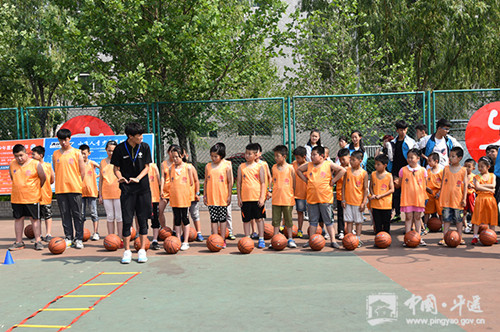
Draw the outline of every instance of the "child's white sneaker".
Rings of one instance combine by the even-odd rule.
[[[146,250],[142,249],[141,248],[138,252],[138,263],[143,263],[147,262],[148,259],[146,254]]]
[[[125,250],[121,261],[122,264],[129,264],[131,262],[132,256],[132,252],[129,250]]]
[[[190,247],[189,243],[183,242],[185,243],[182,243],[180,250],[183,251],[188,250]]]

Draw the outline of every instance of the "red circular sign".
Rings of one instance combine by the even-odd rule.
[[[114,135],[114,133],[108,124],[107,124],[99,118],[87,115],[81,115],[73,118],[64,123],[61,128],[67,129],[71,130],[72,136],[91,136],[110,135]]]
[[[465,138],[467,148],[472,158],[477,161],[481,157],[486,155],[485,150],[488,145],[500,145],[500,102],[494,102],[483,106],[472,115],[466,127]]]

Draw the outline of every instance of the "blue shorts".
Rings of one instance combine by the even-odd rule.
[[[443,218],[443,222],[448,223],[454,224],[454,225],[463,221],[463,210],[461,209],[455,209],[447,207],[442,208]]]
[[[296,211],[299,212],[306,212],[307,208],[306,200],[299,199],[295,199],[296,207]]]

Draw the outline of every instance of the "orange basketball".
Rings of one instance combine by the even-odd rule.
[[[228,239],[230,234],[229,230],[226,225],[225,238],[226,239]],[[221,230],[220,225],[218,229],[218,234],[222,236],[221,234]]]
[[[286,236],[280,233],[278,233],[273,236],[271,240],[272,248],[275,250],[280,251],[284,249],[285,248],[287,244],[287,240]]]
[[[298,227],[295,225],[293,225],[292,228],[292,237],[295,238],[297,237],[298,233]],[[287,238],[288,236],[288,227],[285,227],[283,231],[283,233]]]
[[[238,250],[243,254],[250,254],[254,248],[255,246],[254,242],[251,238],[247,237],[244,237],[240,239],[238,243]]]
[[[461,240],[461,239],[457,231],[451,230],[449,231],[448,231],[445,237],[445,242],[447,245],[448,246],[454,248],[458,246],[460,244]]]
[[[413,248],[418,246],[419,245],[421,241],[421,237],[419,233],[415,231],[411,231],[407,233],[406,233],[404,237],[404,243],[405,243],[407,247]]]
[[[316,234],[322,234],[322,230],[323,231],[321,226],[318,225],[317,227]]]
[[[274,235],[274,228],[271,224],[265,223],[264,226],[264,239],[267,240],[271,239]]]
[[[181,242],[179,238],[175,236],[171,236],[167,238],[166,238],[164,242],[164,247],[165,251],[169,254],[175,254],[179,251],[181,246]]]
[[[489,229],[487,229],[480,233],[479,238],[481,243],[485,246],[491,246],[491,245],[496,243],[497,239],[497,236],[495,231],[488,228]]]
[[[211,234],[207,240],[206,244],[208,249],[213,252],[218,252],[223,249],[224,245],[224,239],[218,234]]]
[[[130,240],[134,240],[135,239],[137,234],[135,229],[132,227],[131,228],[131,235]]]
[[[167,226],[165,227],[160,229],[158,237],[160,241],[164,241],[167,238],[171,236],[172,236],[172,229]]]
[[[489,229],[488,225],[484,224],[480,224],[479,227],[478,233],[480,234],[481,233],[485,230]]]
[[[52,254],[61,254],[65,251],[66,247],[66,243],[64,239],[60,237],[56,237],[51,239],[48,246],[49,250]]]
[[[90,230],[89,230],[85,228],[84,231],[83,238],[83,242],[85,242],[89,240],[91,235]]]
[[[140,250],[141,245],[141,241],[140,237],[137,237],[134,242],[134,247],[137,252]],[[145,241],[145,250],[147,251],[150,247],[150,242],[148,238],[146,236]]]
[[[110,234],[105,237],[103,242],[105,249],[107,249],[109,251],[115,251],[119,248],[121,244],[121,240],[119,236],[115,234]]]
[[[441,230],[442,224],[440,219],[435,217],[433,217],[428,220],[427,226],[431,232],[437,232]]]
[[[342,241],[343,247],[347,250],[355,250],[358,246],[359,244],[359,240],[356,235],[352,234],[353,233],[349,233],[345,235]]]
[[[33,239],[35,237],[32,224],[28,224],[24,229],[24,233],[27,238],[29,239]]]
[[[320,234],[314,234],[309,240],[309,245],[311,249],[315,251],[319,251],[323,249],[325,245],[326,241],[324,237]]]
[[[390,246],[392,242],[392,239],[390,234],[382,231],[383,232],[379,232],[375,237],[375,246],[379,248],[386,248]]]
[[[195,227],[192,227],[192,225],[189,229],[189,233],[188,242],[192,242],[195,241],[197,234]]]

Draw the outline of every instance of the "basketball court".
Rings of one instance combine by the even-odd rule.
[[[110,252],[103,248],[102,241],[86,242],[83,251],[69,248],[61,255],[52,255],[48,250],[34,251],[28,239],[26,249],[11,253],[16,264],[1,267],[0,330],[5,331],[19,323],[13,331],[58,330],[67,326],[72,331],[119,331],[123,329],[149,331],[158,329],[203,331],[208,330],[234,331],[239,330],[288,331],[303,330],[429,330],[437,327],[447,330],[493,330],[500,322],[496,314],[496,301],[500,295],[494,277],[500,270],[497,262],[500,246],[487,247],[470,245],[451,248],[437,246],[440,233],[431,233],[424,237],[429,246],[415,249],[402,247],[403,223],[392,224],[392,245],[387,250],[373,247],[373,233],[369,224],[364,225],[364,246],[352,252],[325,247],[320,253],[300,247],[306,240],[297,239],[298,249],[286,249],[280,252],[268,249],[254,249],[250,256],[238,253],[237,242],[243,231],[239,213],[235,211],[233,217],[237,240],[228,242],[228,248],[218,253],[209,253],[205,243],[192,242],[190,250],[169,256],[163,251],[148,251],[149,261],[145,264],[132,263],[124,266],[119,263],[122,251]],[[0,255],[4,256],[7,248],[13,241],[13,220],[1,220]],[[205,239],[209,229],[207,212],[201,212]],[[62,234],[61,222],[57,219],[54,223],[56,236]],[[464,237],[469,244],[471,234]],[[105,228],[104,221],[100,222],[101,229]]]

